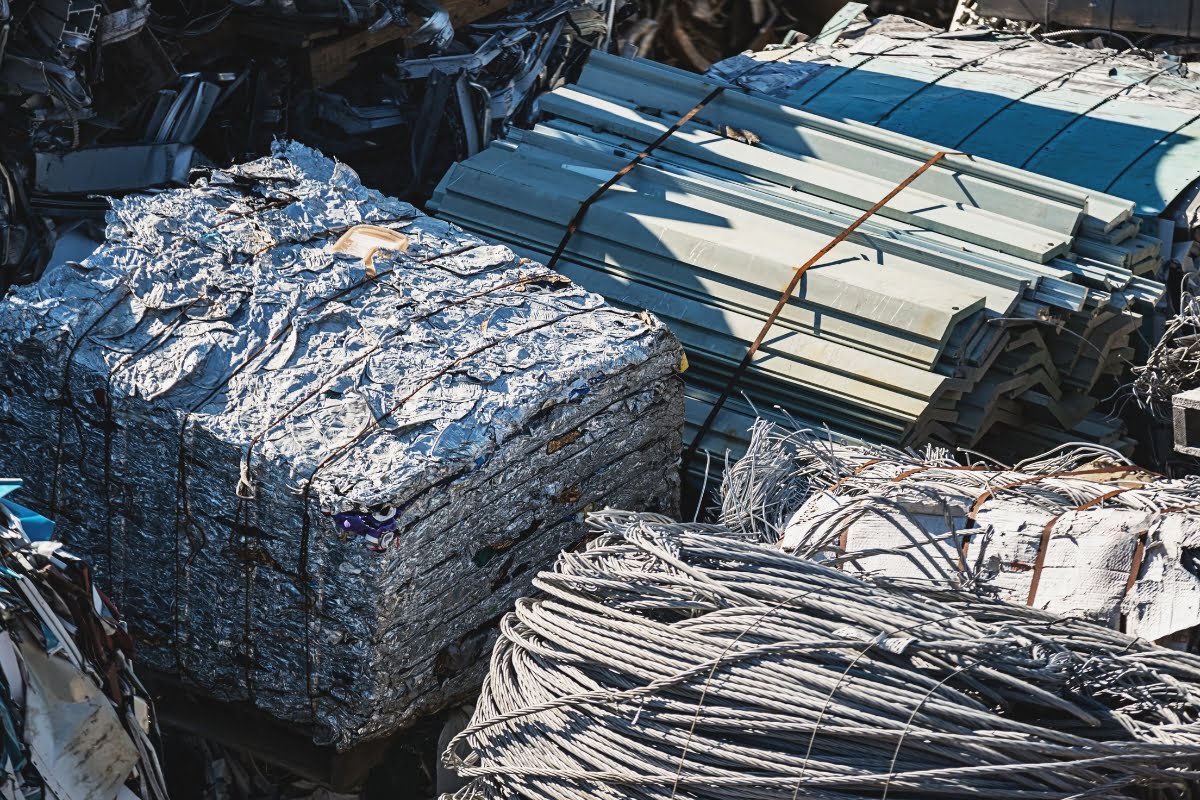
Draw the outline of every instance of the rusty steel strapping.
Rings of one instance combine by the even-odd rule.
[[[797,268],[743,359],[733,372],[683,457],[683,469],[687,469],[705,437],[710,431],[726,401],[751,364],[760,347],[808,270],[836,247],[842,243],[862,225],[928,170],[948,155],[965,155],[957,151],[941,150],[936,153],[867,210],[804,263]]]
[[[756,62],[749,68],[729,79],[729,83],[716,86],[695,105],[681,116],[661,134],[595,190],[592,194],[583,201],[567,225],[563,235],[546,266],[553,270],[578,230],[591,206],[596,202],[610,189],[625,178],[639,165],[715,100],[728,90],[736,88],[736,82],[747,77],[767,65],[778,62],[797,52],[804,47],[804,42],[783,50],[773,58]]]
[[[1036,598],[1047,557],[1047,553],[1054,528],[1064,514],[1059,514],[1046,523],[1040,536],[1031,578],[1031,582],[1027,598],[1027,605],[1033,607]],[[1125,593],[1127,594],[1136,581],[1144,550],[1144,532],[1139,537],[1138,549],[1133,560],[1131,572],[1126,584]],[[1096,507],[1128,490],[1124,489],[1116,489],[1073,507],[1072,511],[1081,511]]]
[[[563,236],[547,264],[550,269],[554,269],[578,229],[591,206],[603,196],[607,191],[626,177],[640,164],[672,136],[691,121],[726,89],[723,84],[713,89],[693,107],[678,119],[623,167],[597,188],[595,192],[583,201],[567,225]]]

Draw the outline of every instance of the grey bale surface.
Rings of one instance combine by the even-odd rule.
[[[0,304],[0,472],[23,475],[44,492],[35,502],[57,516],[127,609],[145,662],[220,700],[245,702],[343,749],[390,732],[469,695],[481,680],[496,621],[558,552],[585,537],[584,511],[604,504],[676,511],[682,416],[680,345],[655,319],[617,310],[546,269],[364,187],[353,171],[299,145],[278,145],[274,156],[212,174],[186,189],[129,197],[112,204],[106,244],[83,263],[59,265]],[[397,537],[380,553],[337,530],[334,514],[395,509]],[[378,252],[366,259],[335,252],[332,245],[353,225],[389,227],[409,238],[406,252]]]

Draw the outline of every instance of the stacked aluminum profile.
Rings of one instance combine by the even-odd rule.
[[[602,504],[657,505],[676,512],[681,434],[680,345],[649,315],[620,311],[547,269],[366,188],[351,170],[298,145],[279,146],[275,156],[213,173],[190,188],[115,201],[104,246],[81,264],[62,264],[0,303],[0,441],[24,443],[0,449],[0,470],[33,477],[31,504],[52,510],[127,607],[144,662],[217,699],[247,704],[310,730],[316,741],[344,748],[384,735],[477,689],[494,623],[546,562],[584,536],[583,511]]]
[[[1132,203],[984,160],[951,154],[926,172],[808,271],[703,447],[714,454],[740,450],[755,412],[889,444],[935,441],[958,446],[992,446],[998,455],[1038,452],[1065,441],[1084,439],[1128,449],[1120,423],[1097,410],[1104,379],[1121,373],[1134,353],[1131,338],[1164,291],[1151,276],[1161,263],[1160,242],[1140,234]],[[589,208],[556,268],[620,306],[649,310],[671,325],[689,354],[689,435],[693,435],[797,268],[938,151],[931,145],[862,125],[843,123],[787,107],[768,97],[729,87]],[[660,65],[594,53],[579,82],[540,99],[545,121],[532,131],[518,131],[449,171],[430,203],[438,215],[533,257],[553,253],[571,217],[597,188],[720,84]]]

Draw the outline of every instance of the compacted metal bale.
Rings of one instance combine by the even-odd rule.
[[[60,265],[0,304],[0,472],[24,475],[44,490],[36,504],[55,515],[128,609],[144,662],[218,699],[245,703],[311,730],[314,741],[343,749],[390,732],[471,692],[482,676],[495,622],[560,550],[584,538],[583,513],[603,504],[676,511],[682,415],[680,346],[654,318],[615,309],[545,268],[365,188],[351,170],[298,145],[279,145],[274,156],[209,175],[188,188],[114,201],[106,244],[83,263]]]

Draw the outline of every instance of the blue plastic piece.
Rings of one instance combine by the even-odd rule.
[[[53,521],[11,500],[1,499],[0,505],[9,511],[20,523],[27,537],[32,541],[48,541],[52,539],[55,526]]]

